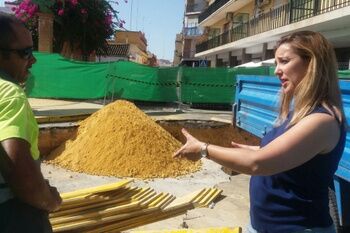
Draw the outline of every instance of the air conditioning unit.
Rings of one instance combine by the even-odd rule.
[[[234,16],[234,13],[232,12],[227,12],[226,15],[226,20],[228,21],[232,21]]]

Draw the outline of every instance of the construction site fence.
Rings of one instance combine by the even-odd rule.
[[[68,60],[58,54],[38,53],[34,53],[37,61],[33,66],[31,70],[32,75],[29,78],[26,84],[26,92],[29,97],[36,98],[77,99],[123,99],[139,101],[160,102],[168,102],[224,104],[230,104],[234,103],[236,79],[236,75],[242,74],[253,75],[273,75],[274,67],[234,68],[176,67],[151,67],[127,61],[107,62],[84,62]],[[344,77],[350,77],[350,71],[341,71],[339,76]]]

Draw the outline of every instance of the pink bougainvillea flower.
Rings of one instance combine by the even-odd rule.
[[[80,12],[82,13],[80,14],[87,14],[88,13],[86,9],[84,8],[83,9],[82,8]]]
[[[12,9],[17,18],[26,22],[31,29],[36,30],[38,22],[36,16],[36,12],[43,10],[53,14],[54,19],[54,23],[59,22],[63,24],[57,24],[58,34],[62,34],[62,40],[69,41],[79,44],[84,43],[84,54],[87,55],[101,46],[105,45],[105,40],[114,34],[114,26],[120,26],[122,29],[125,22],[118,19],[117,15],[117,11],[113,9],[110,3],[118,3],[128,2],[128,0],[55,0],[51,1],[27,0],[18,0],[18,5]],[[85,30],[87,24],[95,29],[93,30]],[[79,20],[76,19],[78,15]]]
[[[60,9],[59,11],[58,9],[58,15],[60,16],[64,15],[64,9]]]
[[[70,1],[73,6],[76,6],[78,4],[78,0],[72,0]]]
[[[29,11],[27,11],[31,18],[38,10],[38,6],[33,4],[28,10]]]

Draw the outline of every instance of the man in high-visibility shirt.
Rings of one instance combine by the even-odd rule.
[[[38,127],[32,111],[24,92],[20,85],[25,83],[30,68],[36,61],[32,53],[33,43],[30,31],[26,29],[22,22],[7,14],[0,13],[0,143],[0,232],[7,232],[11,233],[24,232],[31,232],[35,233],[48,232],[52,232],[52,228],[48,219],[48,212],[58,209],[62,201],[60,196],[55,187],[50,186],[43,176],[40,169],[38,143]]]

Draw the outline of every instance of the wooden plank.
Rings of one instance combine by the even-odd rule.
[[[134,180],[131,179],[129,180],[125,180],[118,182],[110,184],[103,185],[95,187],[88,188],[66,193],[61,194],[62,199],[66,199],[73,198],[81,196],[94,194],[109,191],[114,190],[125,186]]]
[[[84,205],[95,204],[99,202],[106,202],[110,200],[118,200],[123,201],[130,200],[132,196],[137,194],[137,189],[126,189],[122,188],[124,189],[120,189],[120,192],[118,192],[119,196],[108,196],[103,193],[99,194],[90,195],[86,195],[68,199],[64,200],[61,207],[60,208],[57,212],[62,211],[68,209],[72,209],[78,207],[80,207]]]
[[[211,201],[212,196],[216,193],[217,189],[213,188],[211,189],[210,189],[209,193],[202,198],[198,203],[198,206],[203,207],[205,203],[209,201],[210,199]]]
[[[140,209],[140,206],[138,202],[132,202],[134,203],[129,203],[125,205],[116,206],[110,207],[106,207],[105,209],[97,210],[93,210],[89,212],[81,212],[77,214],[64,216],[62,217],[54,218],[50,219],[51,224],[54,226],[59,225],[65,223],[71,223],[78,222],[82,220],[89,219],[102,216],[105,217],[113,215],[115,215],[128,212],[127,213]]]
[[[201,189],[201,190],[196,191],[185,196],[180,198],[177,198],[162,210],[166,211],[170,211],[169,210],[178,208],[184,206],[185,208],[185,206],[191,209],[190,207],[191,205],[193,209],[193,201],[197,199],[198,196],[205,192],[205,189]]]
[[[168,218],[177,216],[186,213],[187,207],[183,207],[178,209],[167,211],[169,212],[160,212],[160,211],[143,215],[138,216],[131,219],[126,219],[123,221],[114,223],[109,225],[105,225],[93,230],[87,231],[85,231],[89,233],[116,232],[131,229],[135,227],[143,225],[161,220]]]
[[[132,231],[129,233],[241,233],[242,229],[241,227],[233,227],[235,228],[227,227],[209,227],[211,228],[193,229],[183,229],[165,230],[154,230],[136,231]]]
[[[205,202],[203,204],[204,207],[208,207],[210,204],[211,203],[222,193],[222,190],[217,189],[215,193],[213,194],[211,198],[210,198]]]
[[[151,207],[146,209],[141,209],[128,213],[124,213],[111,216],[103,217],[105,216],[99,216],[99,218],[90,219],[86,219],[72,223],[59,225],[54,225],[53,227],[53,231],[55,232],[59,232],[71,230],[77,230],[83,228],[94,227],[102,225],[106,225],[112,222],[128,219],[132,219],[137,216],[151,214],[152,215],[159,210],[159,209],[155,207]],[[97,232],[102,232],[98,230],[97,230]],[[100,229],[100,227],[97,228]]]

